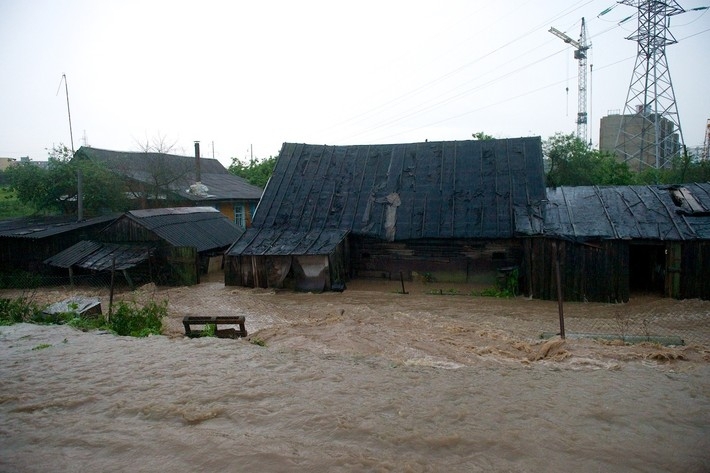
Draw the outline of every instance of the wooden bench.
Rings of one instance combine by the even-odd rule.
[[[245,325],[245,316],[184,316],[183,321],[186,336],[191,337],[198,337],[203,335],[204,330],[192,330],[190,325],[215,325],[215,336],[219,338],[230,338],[247,337],[247,332]],[[237,325],[240,329],[231,328],[219,330],[219,325]]]

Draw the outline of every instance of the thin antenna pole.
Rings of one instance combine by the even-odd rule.
[[[73,133],[71,119],[68,90],[68,82],[67,84],[66,74],[62,74],[62,78],[63,82],[64,80],[67,105],[68,117],[69,124],[70,138],[72,154],[73,155],[75,151],[74,146],[73,137]]]
[[[592,130],[594,127],[592,116],[593,108],[593,91],[592,87],[593,83],[593,64],[590,64],[589,69],[589,115],[588,113],[589,118],[589,122],[592,126]],[[592,131],[589,136],[589,147],[592,148],[592,138],[594,134]]]

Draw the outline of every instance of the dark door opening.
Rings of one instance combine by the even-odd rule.
[[[660,295],[664,295],[666,269],[665,260],[665,245],[636,245],[632,244],[629,248],[629,286],[631,292],[653,293]]]

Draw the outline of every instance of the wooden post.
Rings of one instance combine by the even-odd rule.
[[[401,270],[400,273],[400,278],[402,290],[402,294],[407,294],[407,292],[405,290],[404,282],[403,278],[403,274]]]
[[[561,278],[560,261],[558,248],[557,244],[554,240],[552,243],[552,248],[554,255],[555,266],[556,280],[557,291],[560,333],[561,338],[565,340],[564,314],[563,305],[563,294],[561,282]]]
[[[111,324],[112,310],[114,290],[115,270],[115,255],[112,259],[112,263],[110,283],[110,287],[109,306],[107,323]]]

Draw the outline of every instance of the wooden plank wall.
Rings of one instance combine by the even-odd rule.
[[[684,242],[682,252],[680,283],[680,297],[686,299],[693,298],[710,299],[710,242],[706,241],[695,241],[691,242]]]
[[[559,257],[563,295],[565,301],[626,302],[629,298],[629,256],[628,243],[608,240],[590,244],[583,244],[560,240],[555,240]],[[557,300],[557,290],[555,270],[555,258],[552,239],[535,238],[525,241],[525,264],[521,274],[524,278],[522,286],[531,297],[549,300]]]
[[[380,277],[398,280],[401,272],[405,279],[413,279],[427,275],[440,282],[449,282],[495,284],[499,268],[514,266],[519,266],[522,262],[523,251],[521,240],[508,239],[494,240],[448,239],[428,239],[388,242],[372,238],[352,237],[351,254],[352,272],[353,277]]]

